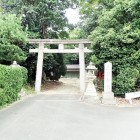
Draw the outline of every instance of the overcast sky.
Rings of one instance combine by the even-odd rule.
[[[66,11],[66,15],[69,21],[69,23],[74,24],[78,23],[79,19],[79,9],[74,9],[68,8]]]

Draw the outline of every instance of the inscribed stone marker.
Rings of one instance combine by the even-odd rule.
[[[108,62],[106,64],[105,62],[104,69],[104,89],[103,98],[105,98],[109,99],[114,98],[114,94],[112,92],[112,63]]]

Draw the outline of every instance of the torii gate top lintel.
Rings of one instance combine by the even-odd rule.
[[[28,40],[30,44],[41,44],[39,43],[48,44],[92,44],[90,43],[92,42],[87,39],[83,39],[69,40],[54,39],[30,39]]]

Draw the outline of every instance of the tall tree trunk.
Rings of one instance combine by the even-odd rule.
[[[45,39],[46,38],[45,34],[46,36],[46,21],[44,19],[42,22],[42,30],[41,35],[42,39]]]

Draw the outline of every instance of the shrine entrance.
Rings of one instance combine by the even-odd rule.
[[[35,90],[37,93],[41,92],[42,73],[43,67],[43,61],[44,53],[69,53],[67,54],[73,53],[77,53],[79,54],[79,58],[80,76],[80,92],[83,93],[85,92],[85,80],[86,76],[85,67],[85,57],[84,53],[91,53],[92,51],[84,47],[85,44],[91,44],[91,41],[90,41],[86,39],[73,40],[69,40],[51,39],[29,39],[29,43],[32,44],[38,44],[39,46],[38,48],[34,49],[30,49],[29,52],[32,53],[38,53],[37,65],[36,76],[35,86]],[[46,44],[50,45],[51,44],[56,44],[58,45],[58,49],[54,49],[44,48],[44,45]],[[65,46],[63,45],[67,45],[69,44],[73,45],[77,45],[80,47],[73,49],[65,49]]]

